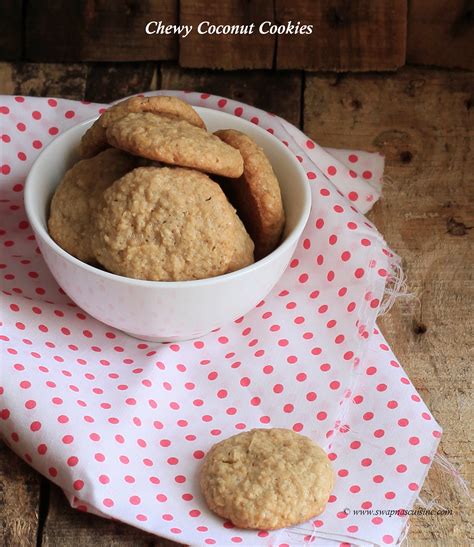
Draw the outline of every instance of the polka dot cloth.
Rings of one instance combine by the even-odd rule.
[[[77,308],[60,289],[42,261],[24,211],[22,196],[24,179],[34,159],[51,140],[67,128],[98,113],[102,106],[57,99],[0,96],[0,224],[1,327],[0,426],[3,439],[16,453],[45,476],[62,487],[73,507],[117,519],[151,532],[191,545],[296,545],[318,538],[316,542],[396,544],[406,522],[406,516],[379,514],[374,511],[412,508],[442,433],[375,325],[386,282],[390,283],[397,260],[373,225],[362,215],[379,196],[383,162],[380,156],[355,151],[325,150],[280,118],[240,103],[207,94],[172,92],[194,104],[226,111],[247,118],[280,138],[299,157],[311,184],[313,203],[310,219],[286,273],[268,297],[244,317],[199,340],[169,344],[143,343],[97,322]],[[304,525],[283,531],[264,532],[240,530],[209,513],[199,492],[197,474],[202,459],[213,443],[252,427],[289,427],[314,439],[328,451],[338,480],[325,512]]]

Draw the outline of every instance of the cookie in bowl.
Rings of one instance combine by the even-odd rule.
[[[132,97],[116,104],[108,108],[92,125],[85,133],[81,140],[80,151],[82,158],[88,158],[93,156],[108,147],[106,135],[106,128],[112,123],[123,117],[129,113],[138,112],[147,112],[156,114],[173,119],[182,119],[195,126],[205,130],[206,126],[203,120],[191,106],[187,103],[174,96],[154,96],[152,97]]]
[[[93,157],[80,161],[67,171],[56,189],[51,203],[48,227],[51,237],[66,251],[80,260],[89,263],[94,263],[95,259],[91,249],[92,223],[92,215],[101,195],[113,182],[133,169],[137,163],[137,158],[116,149],[110,148]]]
[[[253,244],[238,216],[219,186],[203,173],[185,168],[145,167],[136,169],[114,183],[103,195],[101,205],[97,208],[92,246],[95,258],[110,272],[132,278],[159,281],[178,281],[211,278],[247,266],[253,262]]]
[[[256,260],[264,257],[274,250],[280,242],[285,222],[285,215],[279,183],[270,163],[262,148],[247,135],[239,131],[231,129],[226,129],[214,132],[221,140],[238,150],[242,156],[244,165],[243,174],[237,179],[220,179],[221,185],[232,203],[236,208],[238,213],[255,244],[255,256]]]

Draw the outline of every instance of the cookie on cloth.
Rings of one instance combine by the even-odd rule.
[[[214,132],[220,139],[240,151],[244,161],[244,171],[242,176],[237,180],[222,181],[222,187],[237,210],[255,244],[255,256],[257,260],[265,256],[275,249],[280,240],[285,222],[285,216],[279,184],[269,161],[260,147],[248,136],[236,130],[228,129]]]
[[[334,475],[327,454],[309,438],[287,429],[273,428],[275,429],[255,429],[235,435],[213,446],[206,456],[200,474],[200,485],[209,508],[218,515],[229,520],[238,527],[244,528],[268,530],[286,527],[301,523],[323,512],[334,485]]]
[[[101,205],[97,210],[95,221],[96,230],[93,239],[93,251],[98,262],[111,272],[128,277],[147,280],[170,281],[191,280],[213,277],[226,273],[238,262],[242,266],[246,261],[245,256],[236,257],[236,240],[249,238],[234,209],[217,183],[213,182],[207,175],[191,169],[142,167],[136,169],[117,181],[104,193]],[[246,250],[242,245],[242,256]]]
[[[135,167],[136,159],[132,156],[114,148],[109,148],[92,158],[81,160],[67,171],[56,190],[51,203],[48,225],[50,235],[63,249],[80,260],[91,263],[95,261],[91,248],[91,237],[92,227],[91,220],[92,212],[105,189]]]
[[[112,106],[103,113],[86,132],[82,138],[81,143],[80,152],[82,157],[91,157],[107,147],[106,130],[109,124],[129,113],[134,112],[148,112],[162,115],[174,119],[182,119],[195,126],[206,130],[204,122],[193,108],[187,103],[173,96],[155,96],[151,97],[133,97],[120,102]]]
[[[226,176],[232,178],[239,177],[243,172],[243,160],[239,151],[225,143],[214,135],[183,120],[172,119],[149,113],[131,113],[113,122],[107,127],[106,133],[108,142],[113,146],[139,156],[169,164],[192,168],[209,173]]]

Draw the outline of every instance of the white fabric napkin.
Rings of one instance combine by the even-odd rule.
[[[169,344],[143,343],[92,319],[73,304],[54,281],[39,253],[23,209],[23,181],[36,156],[57,134],[100,111],[102,105],[56,99],[0,96],[0,249],[1,306],[0,425],[2,438],[19,456],[63,489],[73,507],[117,519],[158,535],[192,545],[300,545],[316,539],[316,544],[396,545],[424,480],[442,432],[415,390],[375,324],[387,288],[398,284],[399,262],[374,226],[363,215],[380,196],[383,157],[359,151],[324,149],[281,118],[235,101],[207,94],[161,91],[156,94],[176,94],[194,105],[220,109],[251,120],[283,140],[302,162],[312,188],[313,204],[310,219],[287,271],[268,297],[244,317],[199,340]],[[325,512],[302,526],[271,532],[240,530],[210,513],[199,491],[197,476],[202,457],[215,442],[252,427],[287,427],[311,437],[329,452],[338,480]]]

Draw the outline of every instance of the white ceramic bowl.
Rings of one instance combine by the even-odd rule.
[[[279,180],[286,214],[286,226],[283,240],[279,247],[264,259],[238,271],[209,279],[177,282],[160,282],[131,279],[103,271],[78,260],[59,247],[48,234],[47,227],[50,200],[65,171],[79,159],[78,148],[80,138],[95,119],[88,120],[70,129],[53,141],[37,158],[26,180],[25,193],[25,204],[27,215],[46,263],[59,284],[72,300],[90,315],[108,325],[119,329],[137,338],[154,341],[178,341],[199,337],[245,314],[267,295],[286,269],[309,215],[311,203],[310,190],[304,171],[296,158],[277,138],[250,122],[219,111],[195,107],[210,131],[226,128],[237,129],[249,135],[264,149]]]

